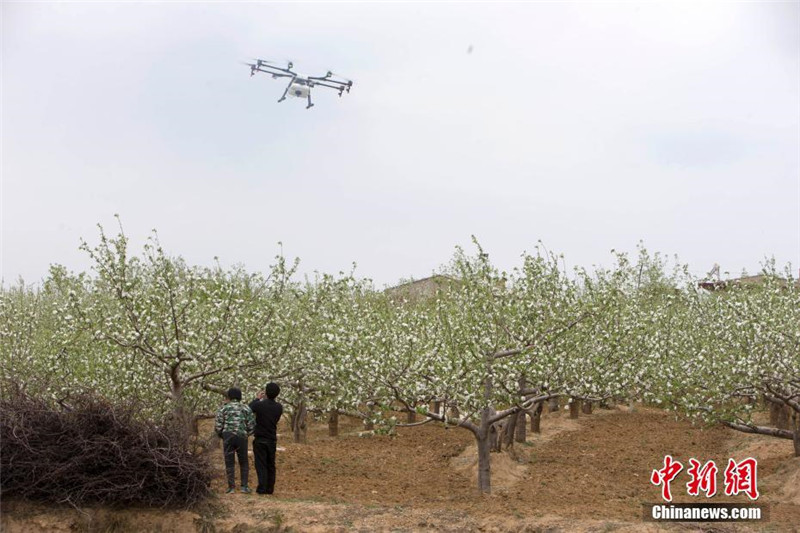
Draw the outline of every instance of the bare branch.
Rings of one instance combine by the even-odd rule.
[[[722,421],[722,424],[730,428],[741,432],[748,433],[765,435],[787,439],[793,439],[793,434],[791,431],[770,427],[758,426],[751,424],[738,423],[726,421]]]

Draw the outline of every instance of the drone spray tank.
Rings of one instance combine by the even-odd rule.
[[[310,87],[305,83],[299,79],[295,79],[291,84],[288,91],[288,96],[299,98],[307,99],[310,93]]]

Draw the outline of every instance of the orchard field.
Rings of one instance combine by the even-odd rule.
[[[614,253],[612,268],[565,270],[562,258],[541,247],[523,255],[515,269],[499,271],[476,240],[472,251],[457,249],[429,292],[414,292],[415,283],[383,291],[353,272],[298,279],[295,263],[278,256],[269,272],[191,266],[163,250],[155,234],[140,254],[130,250],[124,232],[108,237],[101,228],[99,243],[82,245],[95,264],[91,272],[75,273],[56,265],[39,288],[20,284],[3,289],[0,304],[0,386],[3,400],[41,398],[55,412],[76,413],[86,396],[134,407],[137,420],[187,434],[185,454],[209,458],[213,478],[206,498],[167,509],[96,507],[90,491],[65,482],[64,498],[28,489],[23,500],[8,475],[21,472],[7,441],[2,453],[4,529],[24,531],[38,523],[42,529],[232,531],[327,530],[626,530],[687,529],[698,525],[643,523],[642,504],[662,501],[649,476],[670,455],[686,465],[691,457],[725,466],[728,460],[758,459],[760,503],[770,504],[770,519],[753,527],[765,530],[790,530],[800,523],[799,479],[800,433],[800,289],[790,270],[768,263],[754,284],[694,279],[687,270],[641,248],[636,258]],[[222,495],[221,456],[207,423],[232,384],[253,395],[268,381],[280,382],[286,413],[279,443],[277,496]],[[18,438],[23,416],[4,411],[3,438]],[[677,502],[703,500],[685,495],[685,478],[672,482]],[[749,502],[748,496],[717,496],[712,502]],[[746,526],[715,524],[716,530],[738,530]]]
[[[286,438],[290,428],[286,424],[279,445],[286,449],[278,454],[278,482],[275,497],[226,495],[221,450],[214,451],[216,477],[212,486],[219,499],[193,510],[108,509],[91,506],[80,511],[12,500],[4,503],[3,531],[24,532],[39,529],[57,531],[271,532],[278,531],[551,531],[796,531],[800,505],[800,460],[791,458],[791,442],[719,428],[704,429],[666,415],[663,411],[644,408],[628,414],[626,407],[597,411],[573,421],[565,411],[544,415],[541,434],[529,434],[526,445],[518,445],[515,455],[492,455],[494,492],[481,497],[473,488],[477,465],[476,451],[468,434],[430,426],[398,429],[396,436],[359,437],[361,422],[344,420],[339,438],[329,437],[327,424],[311,424],[308,444],[297,444]],[[754,526],[715,524],[701,528],[698,524],[658,524],[642,521],[641,502],[657,502],[659,490],[645,481],[653,467],[662,461],[664,449],[678,458],[701,456],[722,460],[730,456],[754,455],[759,458],[760,489],[770,510],[770,521]],[[719,498],[719,501],[747,502],[747,497]],[[690,497],[676,494],[676,501],[692,501]]]

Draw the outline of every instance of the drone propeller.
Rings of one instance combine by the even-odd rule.
[[[331,78],[329,77],[334,77],[338,78],[342,80],[350,85],[352,85],[353,81],[349,79],[334,72],[329,70],[326,74],[326,77]]]
[[[283,68],[282,64],[275,61],[252,58],[252,60],[257,62],[258,66],[267,65],[275,66],[279,68]],[[293,61],[289,60],[286,60],[282,63],[286,63],[288,65],[284,68],[293,69]]]
[[[251,71],[251,77],[254,76],[255,73],[257,68],[257,65],[253,63],[241,62],[239,63],[249,66]]]

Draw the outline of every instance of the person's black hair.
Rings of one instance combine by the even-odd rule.
[[[279,395],[280,391],[280,387],[274,382],[269,382],[265,388],[265,392],[268,398],[273,400]]]
[[[227,395],[228,399],[233,400],[237,400],[241,401],[242,397],[242,393],[240,389],[235,387],[231,387],[227,392]]]

